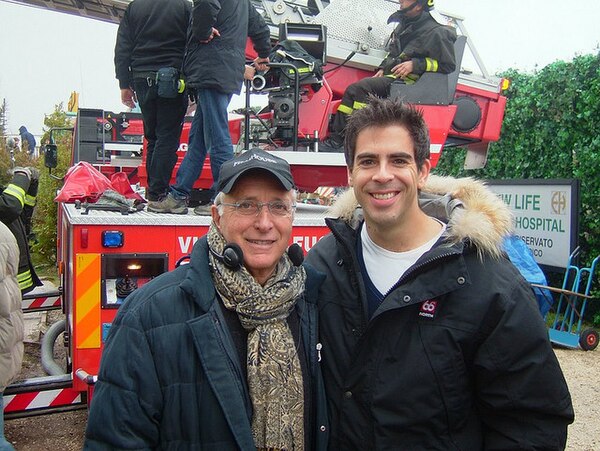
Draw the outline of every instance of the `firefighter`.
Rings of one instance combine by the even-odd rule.
[[[42,285],[31,263],[28,239],[31,232],[31,220],[38,190],[39,172],[35,167],[18,167],[13,170],[13,178],[6,188],[2,189],[0,196],[0,221],[7,225],[15,237],[19,246],[20,257],[19,257],[18,280],[22,295]]]
[[[411,85],[425,72],[437,72],[445,74],[455,71],[455,62],[454,43],[456,39],[456,32],[452,27],[439,24],[430,13],[434,6],[434,0],[399,0],[400,8],[388,18],[388,23],[399,22],[389,39],[387,58],[383,60],[373,77],[363,79],[348,86],[331,124],[328,138],[318,145],[322,151],[343,152],[344,133],[347,119],[352,112],[365,106],[369,95],[375,95],[383,98],[389,96],[390,86],[396,79]]]

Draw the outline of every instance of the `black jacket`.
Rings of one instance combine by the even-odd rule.
[[[239,93],[242,85],[244,71],[246,42],[249,36],[252,40],[254,48],[260,57],[268,57],[270,50],[270,31],[263,18],[258,13],[249,0],[194,0],[192,19],[188,33],[188,37],[184,67],[184,71],[187,85],[193,88],[214,89],[227,94]],[[221,34],[205,44],[199,42],[207,39],[213,27]]]
[[[446,74],[454,71],[456,67],[454,45],[457,36],[453,27],[440,25],[428,12],[424,12],[414,20],[401,20],[391,36],[389,44],[389,53],[380,66],[386,75],[391,73],[393,67],[403,61],[413,60],[413,74],[420,75],[427,71]],[[388,22],[398,21],[400,16],[398,11],[390,16]]]
[[[28,237],[30,230],[30,223],[35,203],[35,198],[37,194],[37,181],[31,183],[27,176],[17,172],[14,176],[10,184],[5,188],[0,188],[0,221],[6,224],[15,237],[19,247],[19,261],[18,276],[19,286],[23,294],[32,290],[37,286],[41,286],[42,284],[35,271],[31,261],[28,241]]]
[[[130,87],[132,78],[136,73],[154,72],[163,67],[172,67],[181,69],[185,47],[187,29],[191,11],[191,3],[187,0],[134,0],[127,7],[118,29],[114,58],[116,74],[121,89]]]
[[[131,294],[121,307],[111,327],[102,359],[87,426],[85,449],[163,449],[242,450],[255,451],[251,428],[252,407],[241,361],[225,316],[225,310],[216,295],[209,268],[207,243],[205,236],[194,245],[190,263],[153,280]],[[309,423],[316,427],[308,433],[312,443],[309,449],[325,450],[328,432],[324,393],[317,352],[317,313],[315,299],[322,275],[307,267],[306,291],[296,305],[306,360],[310,373],[310,386],[314,388]]]
[[[355,252],[361,221],[349,218],[327,221],[332,233],[320,241],[310,250],[307,261],[328,276],[319,293],[320,334],[322,345],[322,364],[331,422],[330,450],[381,450],[396,449],[419,450],[559,450],[565,447],[567,425],[573,421],[573,411],[567,386],[548,339],[547,332],[530,287],[498,249],[496,241],[511,222],[501,201],[483,189],[466,187],[471,192],[461,194],[466,206],[474,202],[483,208],[473,211],[460,208],[450,222],[447,235],[430,251],[423,255],[391,291],[369,321],[366,312],[365,288]]]

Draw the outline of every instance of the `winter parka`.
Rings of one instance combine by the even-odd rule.
[[[119,81],[119,88],[124,89],[133,87],[132,80],[136,77],[147,78],[149,73],[156,72],[159,68],[172,67],[181,70],[186,42],[186,31],[190,20],[191,10],[191,3],[187,0],[133,0],[127,7],[118,29],[114,57],[116,77]]]
[[[224,317],[224,309],[214,290],[209,266],[207,241],[205,237],[196,242],[189,265],[184,265],[151,281],[131,294],[121,307],[111,327],[102,356],[98,382],[95,387],[86,433],[85,449],[150,449],[255,450],[251,428],[252,407],[242,365]],[[326,449],[328,429],[324,394],[318,359],[317,340],[316,294],[323,277],[307,266],[306,292],[296,304],[306,359],[310,374],[310,385],[313,389],[310,424],[316,427],[309,432],[310,449]]]
[[[30,229],[30,223],[37,196],[37,181],[31,183],[27,176],[21,173],[16,173],[13,178],[10,184],[0,192],[0,221],[6,224],[16,239],[19,247],[19,255],[18,278],[19,285],[23,294],[30,292],[36,287],[42,285],[31,262],[28,240]]]
[[[390,74],[393,67],[402,62],[412,60],[413,64],[413,74],[420,75],[426,72],[436,72],[447,74],[454,71],[456,67],[454,44],[457,37],[456,32],[452,27],[439,24],[428,12],[424,12],[414,20],[401,19],[398,11],[390,16],[388,22],[401,21],[392,34],[388,46],[388,55],[380,65],[386,75]]]
[[[18,286],[17,277],[19,254],[18,246],[15,238],[9,229],[0,221],[0,393],[4,392],[6,387],[20,371],[23,356],[24,322],[21,307],[21,293]]]
[[[510,215],[503,203],[480,183],[468,179],[454,180],[431,176],[428,184],[420,195],[421,208],[427,213],[445,220],[452,212],[445,235],[408,270],[386,296],[371,318],[367,316],[365,287],[355,252],[363,219],[357,216],[356,201],[351,191],[336,205],[335,218],[326,220],[332,233],[321,240],[309,251],[307,261],[327,276],[320,289],[318,300],[323,373],[331,422],[330,450],[541,450],[559,450],[565,447],[567,425],[573,421],[573,410],[567,385],[549,342],[546,329],[531,289],[502,252],[500,246],[502,236],[510,230]]]
[[[228,94],[238,94],[242,88],[245,60],[246,39],[250,37],[258,56],[265,58],[269,56],[270,48],[270,31],[266,23],[249,0],[196,0],[193,7],[191,23],[188,32],[184,69],[187,86],[194,88],[213,89]],[[212,28],[217,29],[220,34],[207,43],[201,43],[210,36]]]

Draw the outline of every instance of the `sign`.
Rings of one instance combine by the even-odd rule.
[[[513,223],[515,234],[523,239],[532,251],[536,261],[549,269],[561,269],[566,267],[569,256],[577,245],[579,206],[579,180],[567,179],[539,180],[533,180],[495,180],[487,181],[488,187],[503,200],[513,213]]]

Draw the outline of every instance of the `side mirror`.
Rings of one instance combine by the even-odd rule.
[[[56,144],[46,144],[44,151],[44,162],[45,166],[51,169],[57,167],[58,163],[58,148]]]

